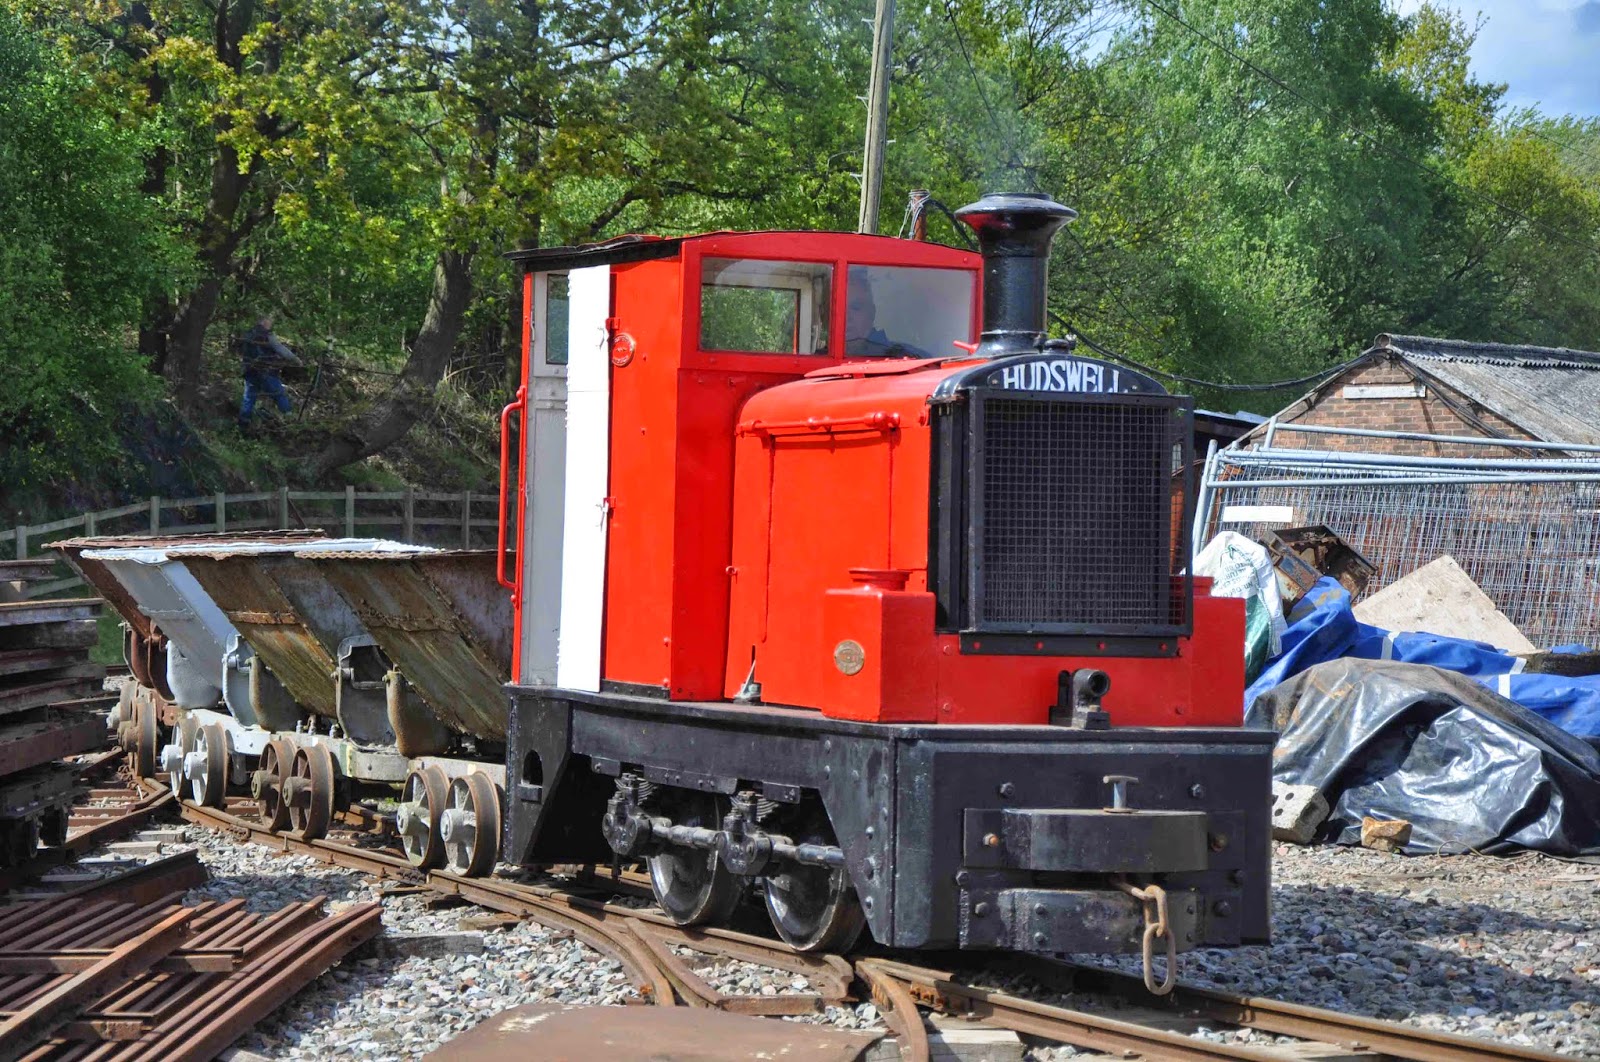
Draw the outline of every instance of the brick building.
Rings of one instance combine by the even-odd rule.
[[[1418,433],[1600,444],[1600,352],[1383,334],[1362,358],[1277,414],[1277,424],[1297,424]],[[1449,457],[1529,457],[1527,449],[1456,446],[1442,442],[1275,431],[1273,446]],[[1262,445],[1267,428],[1254,429],[1238,446]]]

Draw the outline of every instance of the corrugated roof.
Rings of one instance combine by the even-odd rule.
[[[1508,420],[1539,440],[1600,444],[1600,353],[1572,349],[1475,342],[1427,337],[1384,334],[1377,337],[1373,348],[1406,357],[1416,368]]]

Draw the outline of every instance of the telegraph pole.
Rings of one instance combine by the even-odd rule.
[[[892,53],[894,14],[894,0],[876,0],[874,24],[872,65],[867,100],[868,109],[858,232],[873,233],[877,232],[887,134],[887,114]]]

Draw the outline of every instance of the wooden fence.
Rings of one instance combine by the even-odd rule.
[[[0,557],[21,559],[41,555],[47,542],[82,536],[142,534],[180,534],[274,529],[317,528],[335,536],[384,538],[415,544],[457,548],[491,548],[497,542],[498,496],[476,492],[360,491],[348,486],[343,492],[295,491],[287,490],[168,499],[156,495],[137,503],[0,532]],[[30,585],[30,598],[61,596],[83,587],[82,581],[61,564],[57,579]]]

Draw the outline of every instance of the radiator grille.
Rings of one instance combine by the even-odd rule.
[[[981,470],[973,612],[979,628],[1072,631],[1116,630],[1122,633],[1158,633],[1172,629],[1183,611],[1170,571],[1170,484],[1179,418],[1171,401],[1156,403],[1098,398],[1068,401],[1044,401],[989,395],[983,399],[976,460]]]

